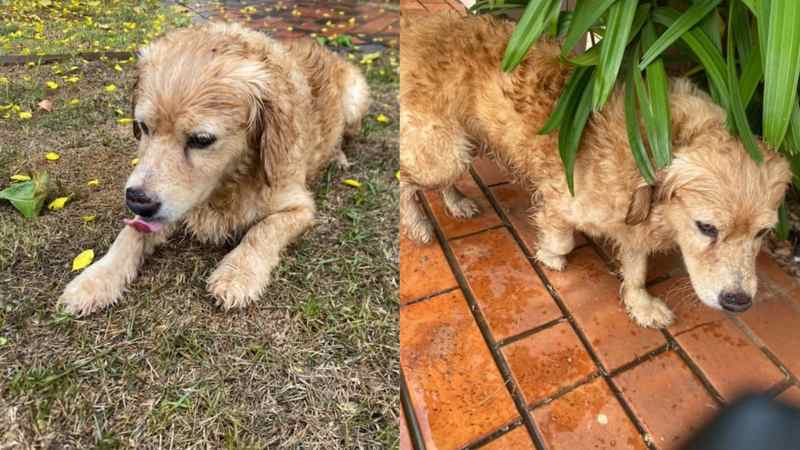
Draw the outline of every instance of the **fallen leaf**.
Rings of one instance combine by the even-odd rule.
[[[85,215],[81,217],[84,222],[87,223],[95,221],[96,217],[95,215]]]
[[[116,71],[120,72],[122,71],[122,67],[118,64],[115,64],[114,69]]]
[[[52,81],[47,81],[45,84],[49,89],[54,90],[58,88],[59,86],[56,82]]]
[[[356,188],[361,188],[362,184],[358,181],[353,179],[344,179],[342,183],[348,186],[350,186]]]
[[[45,158],[50,161],[55,161],[60,159],[60,155],[58,153],[54,152],[49,152],[45,154]]]
[[[72,106],[75,106],[80,104],[80,100],[78,99],[73,99],[69,100],[68,104]]]
[[[72,264],[72,271],[77,271],[82,269],[90,265],[94,258],[94,253],[92,249],[88,249],[83,251],[74,258]]]
[[[130,118],[121,118],[116,120],[117,124],[122,125],[127,125],[132,123],[134,119]]]
[[[131,163],[132,166],[134,166],[138,165],[139,161],[139,158],[133,158],[130,163]]]
[[[92,187],[97,187],[101,184],[100,183],[99,179],[93,179],[87,182],[87,186]]]
[[[63,209],[66,204],[70,199],[70,195],[66,197],[59,197],[55,199],[48,205],[48,209],[51,210],[58,210]]]
[[[31,119],[32,117],[32,113],[27,111],[22,111],[18,113],[20,119],[25,120]]]
[[[47,194],[49,177],[45,171],[40,173],[34,173],[32,180],[13,184],[0,192],[0,199],[4,199],[8,201],[27,218],[33,218],[38,216],[42,207]]]
[[[381,113],[376,116],[375,120],[380,123],[385,124],[389,123],[390,121],[390,119],[388,117]]]
[[[107,92],[112,93],[116,91],[117,89],[117,88],[114,84],[110,84],[110,85],[105,86],[104,90]]]
[[[17,175],[13,175],[9,178],[13,181],[19,182],[26,181],[30,181],[31,177],[26,175],[18,174]]]
[[[41,101],[36,105],[40,108],[48,112],[52,112],[52,108],[53,106],[52,101],[48,99],[45,99]]]
[[[400,178],[400,172],[398,169],[395,174],[395,177],[399,182]]]

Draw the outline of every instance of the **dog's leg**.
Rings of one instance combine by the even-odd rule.
[[[415,199],[415,194],[419,191],[417,187],[410,183],[401,180],[400,185],[400,213],[401,227],[404,229],[407,236],[416,243],[423,244],[430,242],[433,236],[433,228],[430,222]]]
[[[536,253],[536,259],[552,270],[561,271],[566,267],[566,256],[573,250],[575,245],[574,234],[574,228],[567,222],[555,214],[548,213],[547,207],[543,205],[543,208],[536,214],[535,219],[536,225],[539,231],[539,238],[538,249]]]
[[[59,300],[67,312],[79,316],[87,315],[116,302],[124,291],[127,284],[131,282],[136,276],[144,257],[152,253],[156,246],[164,242],[168,234],[168,230],[163,230],[156,233],[146,234],[138,232],[127,225],[119,234],[106,255],[86,269],[68,284]]]
[[[620,254],[622,266],[623,283],[621,291],[622,298],[629,315],[640,325],[644,327],[662,328],[667,326],[673,321],[674,315],[663,301],[649,294],[645,287],[647,270],[647,253],[640,250],[622,248]]]
[[[281,251],[308,228],[313,223],[315,207],[311,193],[301,184],[291,184],[274,193],[268,206],[270,214],[250,228],[236,248],[226,255],[208,279],[208,289],[210,293],[224,309],[246,306],[259,297],[270,282],[271,273],[278,263]]]
[[[451,185],[441,191],[442,197],[447,210],[450,215],[459,219],[465,219],[473,217],[478,214],[480,210],[476,203],[462,194],[456,187]]]

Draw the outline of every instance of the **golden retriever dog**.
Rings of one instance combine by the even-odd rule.
[[[242,237],[240,243],[225,256],[208,280],[208,291],[224,309],[242,307],[259,298],[270,281],[270,274],[279,262],[281,251],[313,223],[316,206],[307,186],[332,159],[348,164],[341,148],[343,137],[358,133],[369,103],[368,85],[358,69],[316,43],[306,40],[281,42],[237,25],[212,24],[172,32],[141,50],[137,81],[133,91],[134,129],[140,161],[127,181],[125,192],[126,205],[137,215],[124,227],[105,256],[85,270],[68,284],[59,300],[68,312],[83,316],[115,302],[135,276],[144,259],[182,222],[190,233],[202,241],[218,243]]]
[[[620,294],[630,316],[643,327],[664,327],[673,321],[673,314],[663,302],[645,290],[648,254],[679,247],[694,289],[701,301],[710,307],[734,311],[747,310],[756,292],[755,260],[764,236],[777,221],[777,210],[791,176],[787,161],[763,146],[765,161],[759,165],[752,161],[742,144],[726,130],[726,113],[705,94],[685,79],[671,79],[670,95],[674,157],[671,165],[658,174],[655,186],[645,184],[630,153],[624,118],[623,95],[619,88],[601,111],[593,114],[585,130],[574,170],[575,196],[569,194],[559,154],[556,134],[537,135],[551,112],[571,69],[560,62],[557,42],[539,42],[515,71],[503,74],[499,65],[514,24],[483,17],[461,18],[454,15],[435,15],[402,22],[400,79],[401,129],[401,222],[408,237],[421,244],[432,239],[432,227],[413,197],[422,189],[439,189],[449,214],[462,219],[479,213],[475,204],[452,185],[468,168],[472,159],[484,152],[501,163],[524,185],[536,188],[531,201],[537,206],[532,220],[539,233],[537,259],[551,270],[565,270],[566,257],[574,247],[574,230],[611,240],[617,250],[624,280]]]

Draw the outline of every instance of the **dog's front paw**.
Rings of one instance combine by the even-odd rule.
[[[224,261],[211,275],[208,280],[208,291],[216,299],[216,304],[226,310],[245,307],[257,299],[269,282],[269,276],[259,276],[247,268],[236,265],[226,264]]]
[[[476,203],[473,200],[466,197],[461,197],[454,200],[446,202],[447,210],[452,217],[459,219],[466,219],[474,217],[480,213],[480,209]]]
[[[418,244],[426,244],[431,242],[434,233],[432,225],[429,220],[423,218],[408,224],[404,227],[405,233],[411,240]]]
[[[536,259],[550,269],[557,271],[562,271],[566,268],[567,260],[565,256],[553,254],[553,253],[543,249],[539,249],[536,254]]]
[[[79,317],[90,314],[116,302],[124,290],[124,283],[107,268],[96,264],[86,269],[68,284],[58,301],[63,307],[66,312]]]
[[[642,327],[653,328],[664,328],[670,325],[674,319],[674,314],[664,302],[658,298],[652,296],[643,289],[639,289],[625,295],[624,301],[627,310],[631,318]]]

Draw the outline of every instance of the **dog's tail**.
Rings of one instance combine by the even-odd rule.
[[[346,64],[347,68],[344,83],[342,101],[345,123],[345,128],[344,133],[346,137],[354,137],[360,133],[363,118],[367,113],[370,103],[369,88],[365,78],[359,69],[351,64]]]

